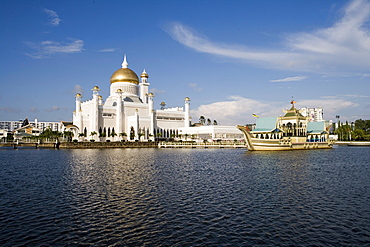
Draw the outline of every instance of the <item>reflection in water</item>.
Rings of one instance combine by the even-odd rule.
[[[200,246],[303,245],[351,245],[360,246],[370,241],[369,193],[370,171],[369,165],[370,153],[367,149],[354,149],[341,147],[331,150],[298,151],[290,152],[249,152],[233,149],[125,149],[47,150],[0,150],[1,159],[0,180],[2,185],[0,207],[1,236],[0,241],[1,246],[28,245],[50,245],[75,246],[79,245],[148,246]]]

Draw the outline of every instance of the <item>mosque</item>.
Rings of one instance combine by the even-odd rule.
[[[130,141],[139,140],[141,141],[152,140],[156,137],[163,138],[169,138],[178,135],[179,128],[190,127],[190,99],[186,96],[183,107],[162,108],[158,110],[154,109],[154,94],[148,91],[150,84],[148,81],[149,76],[144,69],[139,79],[138,75],[132,70],[128,68],[128,63],[125,55],[122,65],[122,67],[114,72],[110,78],[110,95],[105,101],[99,93],[100,90],[98,86],[93,87],[92,92],[92,98],[86,101],[81,100],[82,96],[79,92],[75,97],[76,108],[73,114],[73,125],[68,126],[68,130],[73,131],[74,138],[87,140],[104,141],[110,140],[114,141],[126,139]]]

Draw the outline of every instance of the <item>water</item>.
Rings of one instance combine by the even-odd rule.
[[[99,149],[70,150],[0,149],[0,246],[244,246],[370,246],[370,147],[337,147],[331,150],[271,152],[250,152],[239,149]]]

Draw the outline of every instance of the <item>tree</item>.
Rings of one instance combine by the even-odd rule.
[[[352,135],[351,133],[352,139],[353,139],[357,141],[361,141],[365,139],[365,131],[361,129],[355,129],[352,133]]]
[[[139,141],[143,135],[144,137],[144,133],[138,133]]]
[[[73,133],[72,131],[64,131],[63,134],[66,139],[67,137],[67,141],[70,142],[72,141]]]
[[[160,132],[156,133],[156,136],[159,140],[159,137],[163,136],[162,135],[162,133],[158,133]]]
[[[203,126],[205,123],[205,117],[204,116],[200,116],[199,119],[199,124],[200,122]]]
[[[341,141],[346,141],[350,140],[351,133],[351,129],[350,124],[349,126],[347,122],[345,125],[342,125],[335,130],[335,134],[338,134],[338,140]]]
[[[97,135],[97,132],[94,131],[90,133],[90,136],[95,137],[93,136]]]

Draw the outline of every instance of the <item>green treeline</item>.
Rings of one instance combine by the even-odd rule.
[[[338,134],[338,140],[341,141],[370,141],[370,120],[366,120],[358,119],[353,123],[349,124],[347,121],[345,124],[338,122],[337,128],[334,130],[334,134]]]

